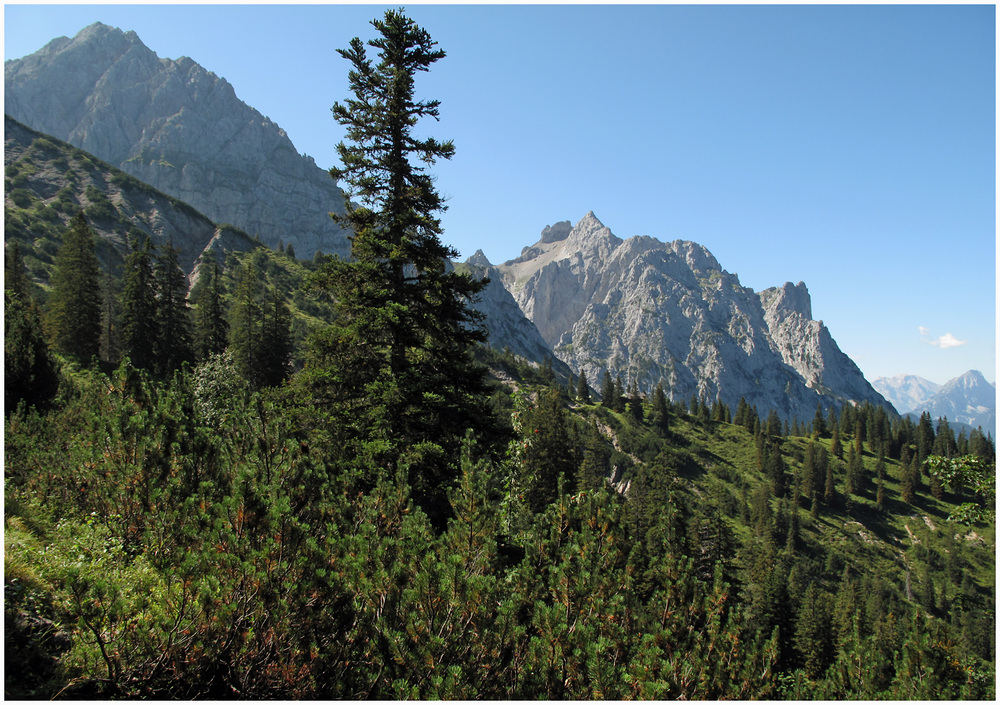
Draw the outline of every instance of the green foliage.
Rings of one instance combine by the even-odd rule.
[[[946,489],[957,491],[960,488],[967,488],[976,495],[976,502],[966,502],[957,507],[948,519],[968,524],[995,520],[995,465],[975,456],[967,456],[951,459],[939,456],[929,456],[925,462],[933,478],[937,478]]]
[[[101,301],[100,268],[95,253],[94,236],[82,213],[74,217],[56,257],[52,277],[52,292],[48,302],[47,317],[55,349],[82,362],[86,363],[99,354],[100,346]]]
[[[258,274],[258,268],[252,257],[241,270],[231,310],[230,331],[230,347],[236,368],[247,382],[257,388],[272,387],[281,384],[290,373],[291,353],[290,312],[275,288],[264,286]]]

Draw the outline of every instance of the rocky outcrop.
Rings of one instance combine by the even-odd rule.
[[[57,38],[35,54],[5,63],[5,112],[31,128],[69,142],[166,193],[192,205],[216,223],[231,223],[270,246],[293,245],[298,257],[311,257],[317,250],[347,256],[350,248],[344,232],[329,216],[329,212],[344,213],[344,195],[327,172],[297,152],[283,129],[237,98],[233,86],[188,58],[160,59],[134,34],[98,23],[85,28],[73,38]]]
[[[471,307],[485,315],[484,323],[489,333],[488,346],[498,350],[507,350],[536,364],[542,364],[548,359],[552,360],[554,370],[560,378],[567,377],[570,371],[564,362],[555,357],[536,327],[523,313],[514,299],[502,283],[502,273],[490,263],[480,249],[463,264],[478,279],[489,278],[489,282]]]
[[[823,322],[811,319],[811,299],[804,283],[800,282],[794,286],[789,282],[782,287],[766,289],[759,294],[772,344],[785,363],[794,369],[807,386],[842,403],[848,401],[865,401],[885,405],[885,400],[867,381],[855,363],[841,351]]]
[[[803,283],[757,293],[741,285],[737,276],[725,271],[706,248],[690,241],[661,242],[651,237],[618,238],[590,212],[572,228],[566,221],[546,228],[538,242],[499,268],[506,287],[558,357],[596,382],[608,370],[648,391],[661,382],[672,400],[687,400],[693,394],[735,406],[741,397],[762,410],[775,409],[782,417],[810,419],[818,404],[838,406],[846,402],[885,404],[854,364],[837,346],[822,322],[812,321],[810,297]]]

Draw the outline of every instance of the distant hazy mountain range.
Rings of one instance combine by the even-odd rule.
[[[996,437],[996,387],[987,381],[979,370],[971,370],[951,380],[942,386],[913,375],[901,375],[877,378],[872,385],[903,414],[909,414],[917,417],[927,411],[935,419],[946,417],[952,427],[964,426],[971,428],[980,427]]]
[[[478,307],[486,313],[492,344],[540,362],[550,354],[598,387],[605,370],[646,392],[661,382],[671,399],[718,398],[735,408],[741,396],[764,413],[773,408],[786,418],[811,419],[817,408],[853,403],[888,404],[837,344],[822,322],[811,319],[811,302],[805,283],[787,284],[758,292],[743,286],[701,244],[680,240],[668,244],[651,237],[618,238],[590,212],[574,224],[565,220],[543,230],[540,239],[514,260],[494,266],[480,252],[463,265],[493,280]],[[298,154],[282,129],[237,98],[232,86],[189,59],[160,59],[133,34],[95,23],[72,38],[56,38],[36,54],[5,63],[6,111],[27,127],[70,143],[181,202],[205,221],[187,235],[188,263],[223,229],[214,224],[230,223],[269,246],[292,245],[298,257],[310,257],[316,250],[348,256],[347,235],[333,224],[327,213],[344,211],[344,194],[312,160]],[[131,217],[139,230],[168,238],[163,223],[168,206],[158,202],[155,215],[116,190],[124,175],[93,182],[116,211],[93,205],[85,190],[73,193],[74,202],[110,218],[100,233],[121,245]],[[43,186],[25,169],[20,182],[23,219],[52,205],[68,184]],[[38,235],[26,224],[6,234],[33,243]],[[19,156],[5,152],[5,165],[24,158],[25,145]]]

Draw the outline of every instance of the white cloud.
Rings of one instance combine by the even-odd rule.
[[[966,344],[967,340],[960,340],[956,338],[950,333],[947,333],[931,343],[934,345],[941,348],[949,348],[961,346]]]
[[[923,338],[923,342],[942,349],[946,349],[965,345],[968,341],[958,339],[949,332],[942,336],[935,338],[929,338],[931,330],[923,326],[919,326],[918,329]]]

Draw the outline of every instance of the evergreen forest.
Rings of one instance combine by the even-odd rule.
[[[45,268],[25,263],[31,228],[26,224],[5,246],[4,539],[5,698],[18,699],[794,699],[995,699],[995,449],[992,437],[925,415],[916,422],[871,405],[818,408],[812,419],[782,419],[773,411],[707,399],[669,400],[662,386],[644,391],[610,372],[597,381],[490,348],[483,317],[469,306],[486,284],[454,266],[437,216],[445,206],[427,169],[456,151],[452,142],[416,137],[411,127],[438,114],[439,102],[415,98],[415,80],[446,53],[400,9],[372,22],[375,38],[338,51],[349,66],[351,96],[331,111],[348,134],[331,175],[352,189],[345,222],[353,234],[350,260],[321,255],[302,261],[286,248],[205,254],[191,288],[173,249],[132,233],[125,258],[97,258],[102,246],[81,210],[55,235]]]

